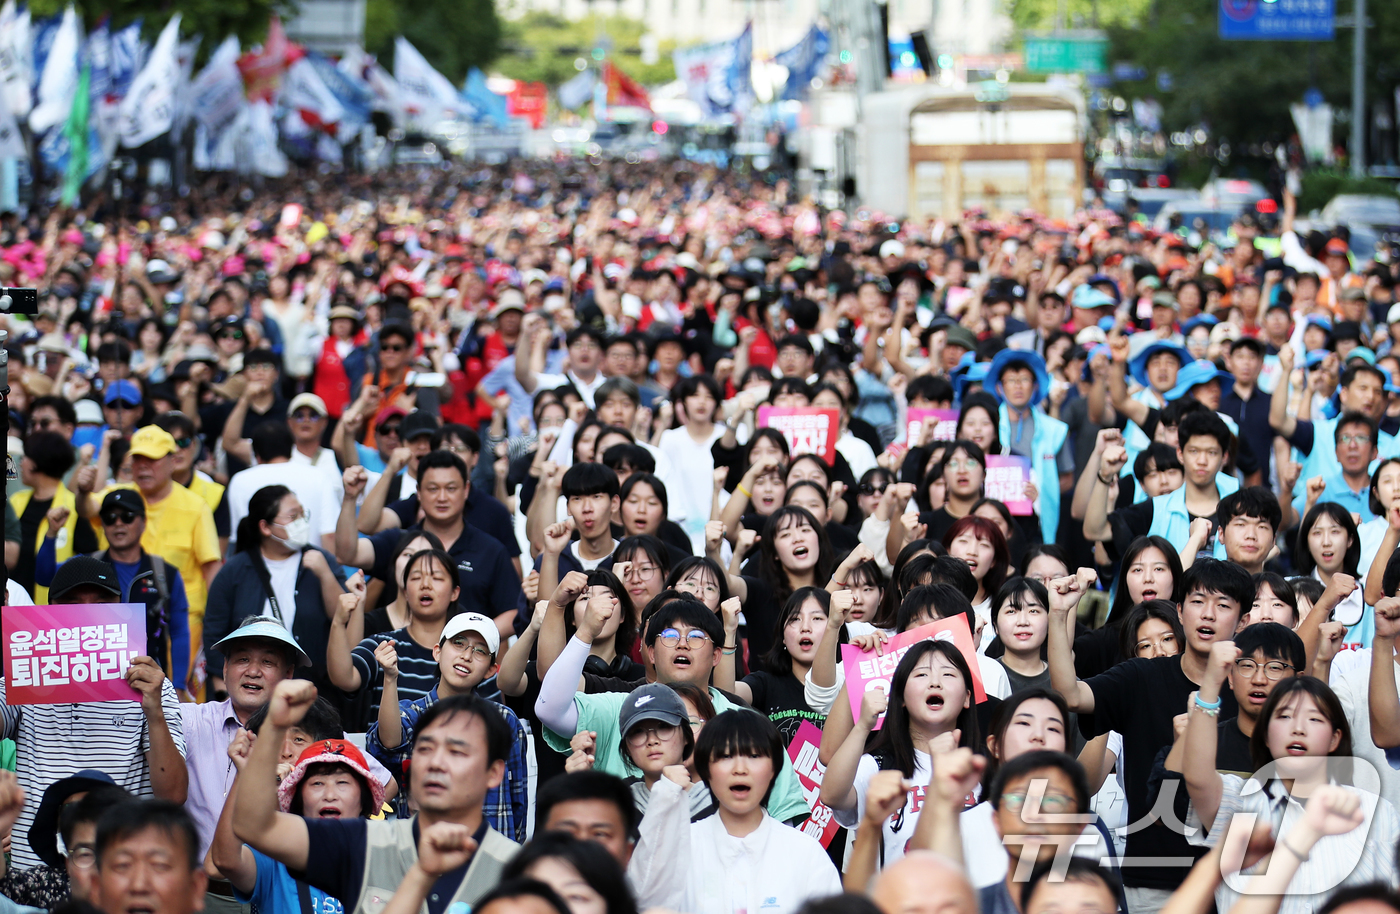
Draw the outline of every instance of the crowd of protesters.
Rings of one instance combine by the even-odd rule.
[[[1097,207],[1066,221],[973,211],[954,222],[822,209],[780,181],[692,165],[535,163],[292,179],[257,189],[213,178],[177,196],[0,218],[0,286],[38,289],[38,314],[7,317],[11,480],[5,521],[6,605],[144,605],[146,644],[125,670],[130,700],[0,705],[0,830],[6,837],[0,911],[133,914],[581,914],[1210,914],[1400,912],[1400,597],[1400,251],[1351,249],[1346,231],[1298,232],[1288,192],[1275,215],[1243,210],[1223,237],[1156,231]],[[823,409],[825,440],[788,434],[767,410]],[[853,678],[860,657],[885,675],[876,688]]]

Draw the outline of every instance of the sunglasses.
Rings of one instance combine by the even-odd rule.
[[[140,515],[129,509],[111,509],[100,512],[100,518],[103,524],[108,525],[112,525],[119,522],[123,524],[132,524]]]
[[[381,344],[380,349],[381,352],[400,352],[405,351],[407,347],[401,344]]]
[[[398,424],[380,426],[376,431],[379,436],[399,436],[400,432],[400,427]]]
[[[115,408],[125,410],[135,410],[141,408],[141,403],[131,401],[123,398],[120,398],[108,404],[108,408]]]
[[[244,337],[244,332],[241,330],[230,330],[219,333],[219,339],[229,339],[242,340]]]
[[[879,486],[868,484],[861,484],[858,488],[859,494],[866,495],[883,495],[887,486]]]
[[[195,440],[191,437],[175,438],[175,443],[178,449],[183,449],[189,447]]]
[[[294,421],[303,422],[311,422],[321,418],[320,414],[308,409],[309,410],[298,410],[292,417]]]

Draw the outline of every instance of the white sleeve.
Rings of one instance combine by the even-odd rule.
[[[844,683],[844,673],[842,665],[839,660],[836,666],[836,679],[834,685],[827,687],[816,685],[812,680],[810,668],[804,679],[804,699],[810,709],[823,715],[829,715]]]
[[[551,451],[548,459],[561,467],[567,468],[572,466],[573,452],[573,442],[578,430],[578,425],[571,419],[566,419]]]
[[[574,699],[578,692],[577,685],[591,648],[576,636],[571,638],[542,681],[534,710],[540,721],[556,733],[565,736],[571,736],[577,732],[578,712]]]
[[[886,538],[891,524],[890,520],[881,521],[873,513],[863,521],[858,534],[859,542],[866,545],[875,556],[875,561],[888,578],[893,572],[892,563],[887,555]]]
[[[1010,682],[1002,665],[995,659],[986,657],[983,653],[978,653],[977,657],[984,691],[988,696],[1003,699],[1009,697],[1011,690]]]
[[[669,778],[661,777],[653,787],[647,810],[640,823],[638,839],[627,867],[627,875],[640,909],[657,908],[673,911],[685,910],[690,856],[691,830],[688,794]]]

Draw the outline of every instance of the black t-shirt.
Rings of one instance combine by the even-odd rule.
[[[1077,636],[1074,641],[1074,657],[1077,678],[1087,680],[1104,672],[1123,660],[1120,647],[1121,626],[1116,623],[1112,623]]]
[[[1238,725],[1238,716],[1219,722],[1216,761],[1217,771],[1234,774],[1247,779],[1252,776],[1255,770],[1250,747],[1251,739],[1242,732]]]
[[[227,421],[235,406],[234,402],[225,402],[199,409],[202,432],[205,436],[206,442],[212,450],[223,432]],[[258,412],[250,403],[238,438],[249,439],[256,428],[267,421],[285,422],[288,412],[289,402],[278,395],[266,412]],[[230,477],[250,466],[241,460],[229,454],[227,460]]]
[[[859,544],[859,538],[857,532],[848,526],[831,521],[825,525],[825,531],[834,554],[840,556],[847,554]]]
[[[775,626],[781,607],[777,605],[777,596],[772,586],[761,578],[743,574],[743,579],[747,586],[747,597],[742,607],[746,624],[745,634],[749,647],[749,657],[757,659],[765,656],[773,644]]]
[[[806,702],[803,683],[791,674],[780,676],[761,669],[746,676],[741,680],[748,685],[753,695],[752,708],[769,716],[781,734],[785,745],[790,745],[802,721],[807,720],[820,729],[825,723],[825,715],[811,709]]]
[[[673,564],[678,560],[676,556],[683,558],[694,554],[693,544],[680,525],[668,519],[663,519],[656,535],[670,550]]]
[[[926,526],[926,538],[941,542],[944,536],[959,518],[950,514],[945,506],[933,511],[920,512],[919,522]]]
[[[1193,846],[1152,813],[1148,783],[1158,752],[1174,740],[1173,717],[1185,711],[1190,694],[1199,687],[1182,672],[1180,656],[1167,658],[1132,658],[1085,682],[1094,694],[1095,713],[1080,716],[1079,722],[1086,739],[1116,729],[1123,737],[1123,752],[1118,763],[1123,766],[1129,822],[1133,830],[1128,833],[1125,858],[1168,858],[1185,862],[1183,867],[1170,863],[1154,866],[1126,867],[1123,872],[1125,885],[1166,889],[1179,887],[1193,861],[1203,855],[1206,849]],[[1233,717],[1239,712],[1232,692],[1221,693],[1221,717]],[[1153,824],[1139,827],[1146,820]]]
[[[52,499],[40,501],[32,497],[19,519],[21,532],[19,560],[16,566],[9,572],[11,579],[25,587],[26,591],[33,597],[35,589],[35,556],[39,533],[48,512],[52,507]],[[94,532],[86,519],[80,517],[76,519],[73,536],[73,555],[89,554],[98,550],[99,546]]]

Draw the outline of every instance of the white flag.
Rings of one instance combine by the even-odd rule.
[[[30,128],[37,136],[66,121],[69,115],[79,79],[79,52],[82,41],[82,27],[74,9],[70,6],[66,10],[56,33],[39,82],[34,107],[30,114]]]
[[[432,67],[406,38],[398,37],[395,46],[395,76],[398,82],[401,111],[406,119],[430,125],[434,124],[448,114],[469,115],[469,107],[460,97],[451,82]]]
[[[240,51],[237,36],[229,36],[218,47],[203,70],[192,81],[188,93],[193,115],[199,124],[208,130],[210,141],[215,142],[239,114],[244,104],[243,83],[236,64]]]
[[[243,133],[244,150],[239,159],[240,169],[269,177],[281,177],[287,175],[288,161],[278,147],[278,136],[272,106],[266,102],[258,100],[249,104],[247,128]]]
[[[169,131],[174,121],[177,93],[180,88],[182,73],[178,55],[180,14],[176,14],[162,31],[145,65],[134,81],[121,106],[120,117],[121,145],[130,148],[140,146]]]
[[[33,83],[30,38],[30,13],[27,8],[22,12],[17,12],[14,0],[6,0],[0,11],[0,97],[5,101],[11,115],[20,117],[28,115],[32,106],[32,87]]]
[[[28,151],[14,115],[8,108],[2,95],[0,95],[0,160],[11,158],[28,159]]]
[[[284,75],[279,105],[292,111],[305,119],[308,125],[329,128],[344,119],[346,114],[344,107],[327,86],[325,82],[310,60],[304,57],[292,64]]]

